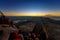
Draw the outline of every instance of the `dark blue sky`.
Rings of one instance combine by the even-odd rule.
[[[0,0],[0,10],[4,11],[4,12],[8,11],[6,12],[42,12],[45,11],[43,12],[54,11],[60,11],[60,0]]]

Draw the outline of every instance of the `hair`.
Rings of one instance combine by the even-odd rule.
[[[0,37],[3,33],[3,30],[0,30]]]

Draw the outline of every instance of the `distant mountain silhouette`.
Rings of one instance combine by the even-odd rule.
[[[44,16],[50,16],[55,17],[53,16],[57,17],[55,16],[60,16],[60,14],[47,14]]]

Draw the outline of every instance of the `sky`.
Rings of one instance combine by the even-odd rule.
[[[0,9],[2,12],[13,13],[27,13],[29,14],[34,13],[32,14],[37,13],[41,13],[54,12],[59,12],[60,10],[60,0],[0,0]]]

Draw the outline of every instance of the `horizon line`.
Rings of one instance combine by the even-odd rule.
[[[18,14],[20,13],[4,13],[5,16],[60,16],[60,13],[55,13],[43,14],[45,13],[37,14],[39,13],[34,14],[30,13],[32,14],[29,14],[25,13],[27,14],[22,13]],[[0,15],[1,15],[1,14],[0,13]]]

